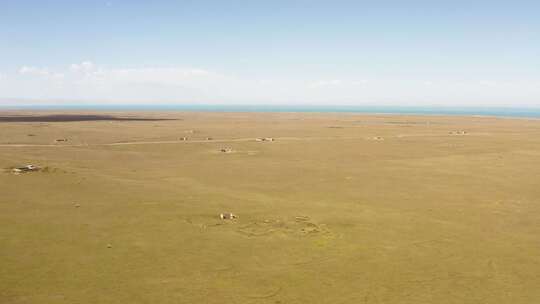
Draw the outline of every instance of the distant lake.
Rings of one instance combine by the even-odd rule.
[[[536,108],[502,107],[453,107],[431,106],[353,106],[327,105],[218,105],[188,104],[180,105],[177,104],[173,105],[45,105],[23,106],[0,106],[0,109],[47,110],[82,110],[105,111],[180,111],[223,112],[295,112],[318,113],[337,113],[404,114],[439,115],[489,116],[506,117],[540,117],[540,107]]]

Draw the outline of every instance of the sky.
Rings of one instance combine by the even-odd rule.
[[[252,0],[240,1],[150,1],[128,0],[92,1],[54,0],[0,0],[0,105],[47,104],[274,104],[442,106],[540,106],[540,1],[456,0],[452,1],[422,0],[339,1]]]

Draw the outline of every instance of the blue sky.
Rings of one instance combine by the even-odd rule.
[[[59,103],[208,103],[402,105],[471,105],[540,106],[540,2],[535,1],[248,1],[51,1],[0,0],[0,104]]]

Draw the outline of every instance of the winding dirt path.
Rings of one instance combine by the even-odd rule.
[[[251,141],[255,142],[255,138],[238,138],[234,139],[224,139],[202,140],[192,140],[182,141],[178,140],[162,141],[137,141],[117,142],[109,143],[87,144],[0,144],[0,147],[54,147],[58,148],[63,147],[75,147],[98,146],[112,146],[135,145],[141,145],[164,144],[178,144],[201,143],[217,143],[240,142],[247,142]],[[282,137],[284,138],[279,138],[279,140],[312,140],[316,138],[314,138]]]

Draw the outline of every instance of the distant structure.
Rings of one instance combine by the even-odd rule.
[[[65,138],[60,138],[62,139],[57,139],[54,141],[58,143],[59,142],[66,142],[69,140]]]
[[[467,132],[463,130],[460,130],[456,131],[450,131],[449,134],[452,135],[466,135],[467,133]]]
[[[206,140],[213,140],[213,138],[211,137],[207,137]]]
[[[183,141],[187,141],[187,137],[182,137],[178,140]]]
[[[258,142],[270,141],[270,142],[274,141],[274,138],[268,137],[264,138],[256,138],[255,140]]]
[[[234,214],[230,213],[221,213],[220,216],[221,219],[224,220],[230,220],[235,219],[238,217]]]
[[[13,173],[17,174],[29,172],[38,171],[40,170],[40,168],[34,165],[30,164],[25,166],[13,168],[12,171]]]
[[[231,153],[232,151],[232,149],[230,148],[222,148],[221,147],[220,152],[225,153]]]

